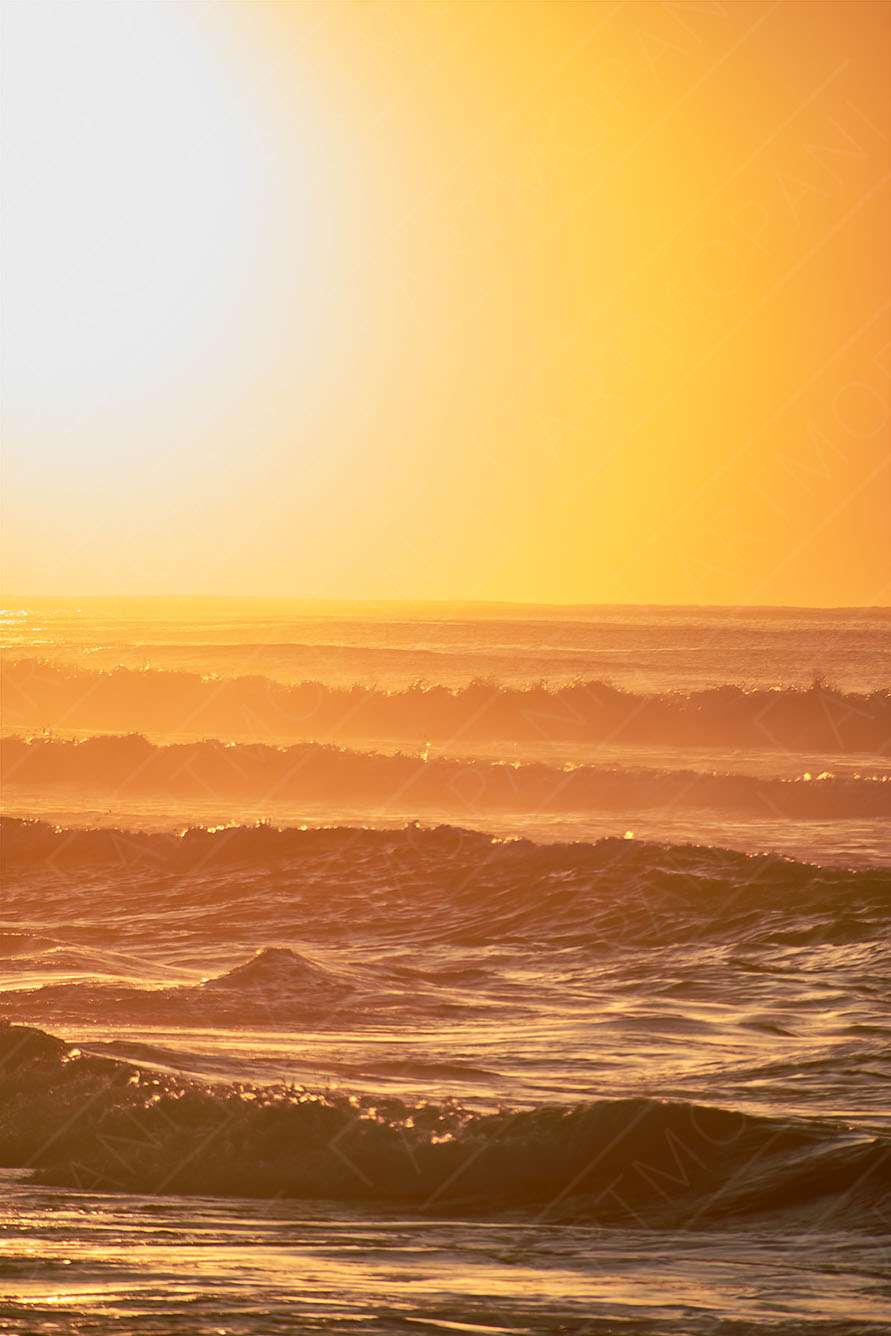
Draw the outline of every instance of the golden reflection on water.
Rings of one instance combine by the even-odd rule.
[[[384,1219],[357,1211],[333,1216],[323,1203],[309,1211],[301,1204],[124,1197],[119,1199],[30,1187],[4,1172],[9,1190],[0,1217],[5,1235],[0,1252],[6,1263],[5,1302],[0,1313],[70,1313],[73,1321],[134,1322],[169,1320],[169,1332],[240,1332],[263,1311],[279,1326],[287,1313],[293,1323],[359,1321],[424,1323],[444,1329],[517,1332],[543,1329],[538,1324],[600,1319],[683,1322],[690,1313],[704,1310],[726,1321],[755,1321],[779,1310],[865,1322],[891,1317],[891,1309],[878,1281],[882,1248],[816,1232],[803,1243],[794,1236],[729,1231],[725,1237],[680,1235],[668,1246],[653,1239],[644,1251],[633,1234],[585,1227]],[[28,1265],[37,1259],[50,1276],[27,1275]],[[76,1278],[99,1267],[106,1279]],[[461,1268],[454,1266],[455,1248],[461,1248]],[[175,1244],[158,1238],[175,1233]]]

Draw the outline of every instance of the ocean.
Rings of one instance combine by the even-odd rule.
[[[269,1336],[273,1333],[547,1333],[551,1336],[879,1336],[891,1318],[891,610],[359,605],[228,599],[34,600],[5,609],[2,652],[4,810],[0,1026],[0,1333]]]

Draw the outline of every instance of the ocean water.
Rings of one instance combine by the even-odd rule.
[[[0,1001],[0,1333],[448,1332],[830,1336],[891,1330],[891,617],[887,610],[327,607],[236,600],[38,603],[8,609],[2,654],[4,807]]]

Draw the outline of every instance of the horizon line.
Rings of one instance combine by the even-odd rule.
[[[774,610],[839,612],[876,610],[891,611],[891,602],[832,604],[769,602],[748,604],[743,602],[713,603],[692,603],[657,601],[624,602],[616,601],[564,601],[466,598],[458,596],[446,598],[402,598],[367,596],[362,597],[309,595],[202,593],[85,593],[74,594],[14,593],[0,596],[0,610],[5,611],[10,603],[48,602],[69,603],[81,601],[104,602],[245,602],[335,606],[442,607],[566,609],[628,609],[641,611],[651,609],[698,611],[743,611]]]

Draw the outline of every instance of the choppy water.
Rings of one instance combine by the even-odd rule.
[[[4,655],[4,883],[0,946],[0,1157],[5,1189],[0,1332],[478,1331],[591,1333],[877,1333],[891,1326],[891,880],[888,875],[891,714],[888,613],[574,610],[571,618],[493,610],[486,620],[272,613],[266,607],[136,607],[15,610]]]

